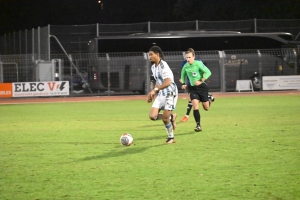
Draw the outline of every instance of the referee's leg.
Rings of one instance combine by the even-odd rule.
[[[210,104],[208,96],[208,89],[207,85],[203,85],[203,87],[201,87],[200,98],[201,103],[202,101],[202,106],[204,110],[208,111],[210,107]]]
[[[210,109],[210,105],[209,101],[205,101],[207,102],[202,102],[203,109],[207,111]]]

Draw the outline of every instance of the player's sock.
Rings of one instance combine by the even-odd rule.
[[[174,138],[174,134],[173,129],[171,121],[169,124],[165,125],[166,130],[168,135],[168,138]]]
[[[194,117],[196,124],[200,126],[200,114],[199,110],[195,110],[193,111]]]
[[[188,104],[186,115],[187,116],[189,116],[192,106],[192,101],[189,101]]]

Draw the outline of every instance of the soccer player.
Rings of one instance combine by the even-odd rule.
[[[195,60],[195,53],[193,49],[189,48],[186,52],[186,58],[187,62],[183,67],[181,73],[182,89],[186,89],[187,86],[185,82],[187,76],[190,81],[190,85],[189,89],[190,95],[190,100],[192,101],[194,118],[196,123],[196,127],[193,129],[197,132],[202,131],[200,121],[199,102],[202,102],[202,107],[207,111],[209,110],[212,100],[209,99],[208,88],[208,87],[205,81],[211,76],[211,71],[204,65],[202,61]]]
[[[174,135],[174,131],[176,127],[176,114],[171,112],[175,109],[178,97],[178,90],[176,85],[174,81],[174,76],[169,66],[163,59],[163,53],[160,47],[156,46],[152,46],[149,51],[149,58],[152,64],[151,68],[153,76],[156,81],[155,88],[150,91],[147,96],[147,102],[150,103],[154,99],[151,110],[150,109],[149,117],[151,120],[155,120],[162,119],[167,133],[168,137],[165,143],[168,144],[175,143]],[[159,114],[160,110],[163,110],[163,114]]]

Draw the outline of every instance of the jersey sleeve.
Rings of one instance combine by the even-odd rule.
[[[187,74],[185,70],[185,67],[183,67],[181,71],[181,79],[183,86],[185,83],[185,82]]]
[[[168,67],[164,67],[161,72],[162,76],[163,79],[170,78],[172,78],[173,74],[172,76],[172,72],[169,66]]]
[[[208,79],[211,75],[211,71],[205,66],[203,62],[200,62],[200,63],[199,67],[202,72],[204,73],[203,77],[206,79]]]

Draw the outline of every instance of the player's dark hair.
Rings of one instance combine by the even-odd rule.
[[[186,52],[186,54],[191,53],[192,53],[193,56],[195,56],[195,51],[191,48],[189,48]]]
[[[153,51],[154,53],[159,54],[160,58],[163,59],[163,53],[160,47],[156,46],[152,46],[154,47],[151,47],[149,51]]]

